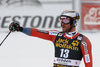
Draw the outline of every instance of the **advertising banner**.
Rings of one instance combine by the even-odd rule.
[[[59,17],[59,16],[63,10],[68,9],[72,9],[72,0],[55,0],[57,1],[53,0],[38,0],[40,1],[36,0],[0,0],[0,32],[5,32],[9,31],[8,28],[10,23],[13,22],[17,22],[23,27],[28,27],[33,28],[33,27],[38,29],[49,30],[61,30],[60,22]]]
[[[100,4],[87,3],[83,3],[82,6],[82,30],[100,30]]]
[[[100,0],[81,0],[84,1],[100,1]]]

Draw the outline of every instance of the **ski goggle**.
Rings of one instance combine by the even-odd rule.
[[[60,19],[61,23],[65,23],[66,24],[70,23],[70,18],[68,17],[60,16]]]

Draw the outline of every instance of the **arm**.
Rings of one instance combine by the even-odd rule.
[[[53,35],[50,34],[51,31],[37,30],[39,29],[31,28],[23,28],[23,31],[22,32],[30,36],[32,36],[40,38],[47,40],[49,40],[53,42],[54,42],[54,40],[56,36],[55,34]],[[55,31],[56,33],[58,32],[56,31]],[[53,30],[52,32],[54,32]]]
[[[38,37],[43,39],[52,41],[54,44],[54,41],[58,32],[59,31],[48,31],[40,30],[33,28],[25,28],[21,27],[18,23],[13,22],[9,25],[9,29],[11,32],[18,31],[22,32],[30,36]]]
[[[92,47],[90,42],[89,39],[83,36],[84,37],[82,42],[81,45],[81,49],[84,61],[85,65],[85,67],[92,67]]]

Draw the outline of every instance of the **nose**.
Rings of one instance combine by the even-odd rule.
[[[62,21],[61,26],[61,27],[65,25]]]
[[[64,25],[66,24],[62,22],[61,24]]]

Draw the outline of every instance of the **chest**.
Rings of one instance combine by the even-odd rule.
[[[82,56],[80,45],[81,45],[81,39],[78,38],[80,37],[77,37],[73,39],[68,39],[63,36],[57,36],[54,43],[55,51],[55,57],[63,58],[70,59],[74,59],[81,60]]]

